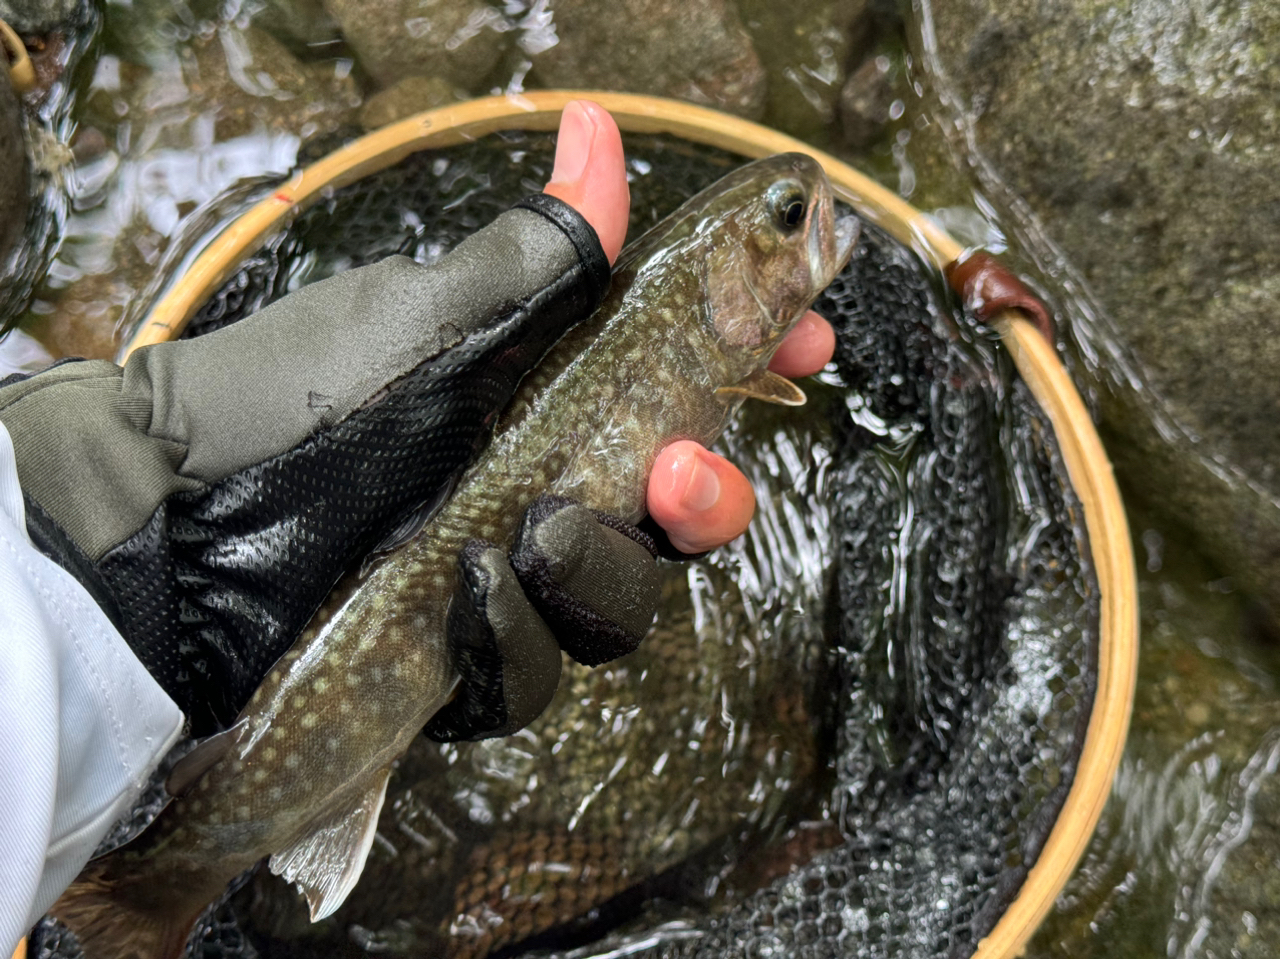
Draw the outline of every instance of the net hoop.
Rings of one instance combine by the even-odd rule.
[[[123,357],[142,347],[176,338],[203,303],[265,241],[323,195],[393,165],[418,150],[456,145],[502,130],[555,130],[563,107],[573,99],[592,99],[610,112],[624,132],[671,135],[753,158],[784,152],[807,152],[824,166],[837,197],[941,269],[962,253],[964,248],[921,211],[836,158],[784,134],[724,113],[664,98],[611,92],[554,90],[478,99],[421,113],[357,139],[301,171],[227,226],[160,298],[123,350]],[[1052,425],[1071,482],[1082,507],[1100,592],[1100,624],[1097,689],[1073,784],[1046,842],[1019,893],[975,951],[972,959],[1013,959],[1020,954],[1073,872],[1101,816],[1125,744],[1133,702],[1138,648],[1138,609],[1134,561],[1126,516],[1109,462],[1088,411],[1051,344],[1017,311],[1006,311],[993,322],[1019,373]]]

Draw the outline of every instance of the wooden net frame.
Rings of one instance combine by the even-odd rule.
[[[754,158],[782,152],[805,152],[823,164],[838,198],[941,269],[961,255],[963,248],[925,214],[836,158],[776,131],[712,110],[664,98],[598,91],[540,91],[518,95],[484,98],[425,112],[366,135],[303,170],[228,225],[163,295],[124,349],[124,356],[143,346],[176,338],[199,308],[250,254],[321,196],[395,164],[416,151],[459,144],[501,130],[555,130],[563,107],[573,99],[591,99],[608,109],[624,132],[671,135]],[[1138,610],[1134,564],[1127,521],[1111,467],[1087,409],[1051,345],[1020,313],[1007,310],[993,321],[1020,374],[1051,423],[1073,487],[1081,503],[1100,590],[1100,630],[1097,687],[1085,741],[1071,790],[1035,864],[1030,870],[1019,893],[988,936],[980,942],[973,959],[1011,959],[1019,955],[1067,881],[1091,837],[1106,802],[1123,749],[1132,708],[1138,648]]]

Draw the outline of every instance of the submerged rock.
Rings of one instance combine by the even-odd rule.
[[[66,29],[86,23],[91,15],[92,0],[0,0],[0,18],[21,34],[44,34],[55,30]]]
[[[369,97],[360,111],[360,123],[367,130],[373,130],[426,110],[444,106],[462,99],[456,87],[439,77],[411,76]]]
[[[723,0],[620,0],[608,4],[592,0],[556,0],[551,8],[558,42],[533,56],[533,76],[541,86],[619,90],[675,97],[750,117],[759,117],[765,103],[766,76],[760,58],[735,9]]]
[[[4,275],[3,266],[16,240],[20,236],[26,219],[29,171],[23,135],[22,112],[19,100],[6,77],[0,77],[0,276]]]
[[[245,179],[264,173],[283,175],[293,166],[302,143],[353,125],[360,98],[352,78],[335,63],[304,63],[264,30],[221,24],[205,29],[148,69],[110,56],[102,60],[80,121],[102,142],[78,166],[77,181],[85,183],[76,199],[56,280],[43,290],[24,326],[54,354],[113,358],[125,329],[175,245],[180,246],[189,218],[223,196],[234,203],[234,189]]]
[[[1212,557],[1280,613],[1280,441],[1280,349],[1274,336],[1280,281],[1280,247],[1275,242],[1280,206],[1274,186],[1280,175],[1280,7],[1274,4],[1222,4],[1206,0],[1138,0],[1102,5],[1087,0],[956,0],[934,4],[922,47],[943,100],[937,116],[969,138],[983,187],[1013,225],[1032,216],[1065,257],[1066,273],[1054,263],[1057,252],[1030,236],[1030,255],[1056,277],[1084,281],[1074,329],[1084,357],[1119,389],[1102,399],[1117,464],[1145,496],[1179,521],[1190,523]],[[1090,298],[1096,300],[1101,322],[1089,322]]]
[[[322,45],[339,39],[340,33],[336,21],[328,14],[321,0],[266,0],[263,6],[253,17],[254,24],[266,30],[292,47],[299,48]]]
[[[326,7],[365,69],[380,86],[389,86],[404,77],[427,72],[474,92],[498,63],[509,45],[511,25],[499,8],[479,0],[323,0]]]
[[[752,37],[768,75],[765,123],[807,140],[825,143],[836,116],[837,104],[845,78],[855,35],[865,31],[869,0],[789,0],[783,4],[774,0],[737,0],[742,19]]]

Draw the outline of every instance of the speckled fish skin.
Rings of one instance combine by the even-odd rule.
[[[839,269],[850,244],[838,241],[830,188],[819,164],[804,155],[790,154],[761,160],[737,170],[690,201],[625,251],[615,269],[613,291],[596,315],[566,337],[528,380],[480,460],[464,477],[453,497],[416,537],[339,587],[291,650],[270,672],[229,735],[229,749],[137,842],[92,868],[82,879],[108,890],[128,876],[131,892],[115,901],[141,913],[164,913],[185,930],[231,878],[267,854],[275,871],[290,875],[282,854],[328,824],[339,829],[344,812],[364,803],[370,841],[390,767],[452,691],[457,679],[448,657],[444,628],[460,550],[472,537],[509,547],[525,508],[544,491],[565,495],[633,522],[643,516],[647,478],[659,450],[677,439],[713,442],[744,398],[719,392],[765,367],[782,339]],[[112,936],[93,933],[83,895],[53,912],[90,932],[89,959],[171,954],[173,931],[131,951],[111,946]],[[336,908],[354,880],[349,871],[325,888],[307,888],[314,920]],[[785,222],[798,196],[804,207],[793,226]],[[368,842],[352,867],[357,877]]]

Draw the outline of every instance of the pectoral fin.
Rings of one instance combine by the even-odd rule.
[[[354,805],[340,810],[319,822],[313,832],[292,847],[274,854],[268,863],[272,872],[297,885],[307,898],[312,923],[330,915],[343,903],[362,873],[367,856],[372,844],[390,773],[389,768],[378,773],[372,786]]]
[[[165,779],[165,789],[171,796],[180,797],[189,792],[205,773],[228,753],[238,737],[244,720],[202,741],[175,764]]]
[[[774,404],[794,407],[803,405],[807,399],[801,388],[787,378],[763,368],[753,372],[740,382],[732,386],[722,387],[715,391],[720,394],[736,394]]]

